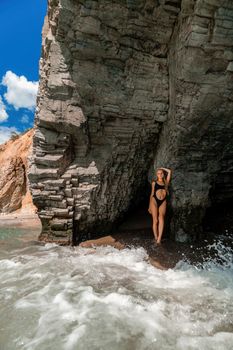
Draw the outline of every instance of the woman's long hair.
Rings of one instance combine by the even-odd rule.
[[[163,169],[159,168],[156,170],[156,182],[158,180],[157,173],[158,170],[161,170],[162,171],[164,175],[163,180],[165,187],[166,192],[169,196],[168,184],[167,181],[165,177],[165,173]]]

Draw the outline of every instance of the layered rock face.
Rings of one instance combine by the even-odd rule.
[[[164,125],[156,152],[155,161],[155,166],[164,162],[170,165],[174,173],[172,187],[172,199],[173,215],[171,231],[175,233],[177,240],[185,241],[189,239],[193,241],[202,228],[201,225],[206,209],[212,205],[223,204],[233,199],[233,81],[233,1],[201,0],[199,1],[182,1],[183,8],[178,18],[171,41],[168,58],[169,72],[170,99],[168,117]]]
[[[0,146],[0,214],[18,213],[31,214],[36,213],[37,209],[33,203],[31,194],[29,188],[28,178],[27,174],[28,170],[28,156],[32,150],[32,138],[34,133],[34,129],[30,129],[30,130],[14,139],[11,139]]]
[[[33,151],[30,161],[29,175],[31,191],[43,226],[42,238],[67,243],[77,240],[81,234],[89,232],[108,232],[116,221],[130,208],[150,194],[150,183],[153,167],[164,166],[172,168],[173,174],[171,193],[171,204],[174,211],[171,224],[172,234],[177,240],[194,239],[210,199],[210,188],[214,200],[224,201],[229,194],[232,164],[231,125],[233,78],[233,2],[225,0],[169,0],[101,1],[50,0],[43,30],[42,56],[40,62],[40,81],[33,142]]]

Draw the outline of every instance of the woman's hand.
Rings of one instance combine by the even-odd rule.
[[[164,170],[168,173],[166,180],[167,182],[168,185],[171,179],[171,169],[167,168],[159,167]]]

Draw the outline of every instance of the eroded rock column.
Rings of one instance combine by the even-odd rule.
[[[120,216],[127,211],[130,205],[135,204],[144,196],[148,169],[153,160],[161,126],[167,118],[169,103],[169,88],[167,56],[169,43],[180,6],[180,1],[152,1],[144,0],[115,2],[104,0],[98,1],[50,0],[43,32],[42,56],[40,63],[40,82],[36,116],[36,131],[33,144],[30,173],[31,190],[43,225],[42,239],[59,241],[64,244],[72,242],[72,231],[74,238],[85,232],[107,232]]]

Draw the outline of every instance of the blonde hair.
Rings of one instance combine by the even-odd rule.
[[[161,170],[163,172],[164,176],[163,175],[163,180],[165,187],[166,193],[169,194],[168,185],[167,181],[165,177],[165,173],[163,169],[159,168],[156,170],[156,180],[155,180],[156,182],[158,178],[157,175],[158,170]]]

